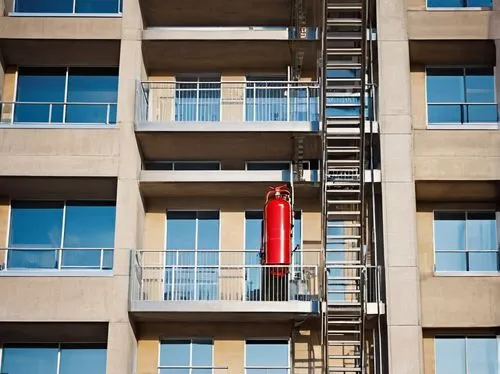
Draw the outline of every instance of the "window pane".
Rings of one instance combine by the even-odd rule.
[[[192,366],[212,366],[212,342],[209,340],[193,340],[192,355]]]
[[[495,80],[492,68],[467,68],[466,71],[465,81],[466,93],[466,102],[475,103],[495,103]]]
[[[467,0],[467,6],[472,7],[492,7],[492,0]]]
[[[51,109],[50,103],[61,103],[64,101],[66,68],[20,68],[18,75],[16,102],[31,102],[32,104],[17,104],[15,108],[14,119],[15,122],[40,122],[44,123],[51,122],[62,122],[62,117],[63,105],[53,105]],[[38,102],[42,104],[33,104]]]
[[[472,123],[496,123],[498,120],[497,105],[496,104],[492,105],[466,105],[467,114],[466,118],[467,122]]]
[[[498,374],[497,341],[496,337],[488,338],[475,338],[467,338],[467,362],[468,374]]]
[[[118,0],[76,0],[76,13],[118,13]]]
[[[463,112],[464,108],[462,105],[448,104],[428,104],[428,122],[431,124],[437,123],[458,124],[462,123],[464,120]]]
[[[256,366],[271,367],[276,366],[287,367],[289,359],[288,346],[288,342],[285,340],[251,340],[246,342],[246,366]]]
[[[435,257],[436,265],[435,263],[436,271],[467,271],[467,255],[464,251],[463,253],[457,252],[436,252]]]
[[[207,170],[220,170],[220,163],[218,162],[175,162],[174,165],[174,169],[180,171],[186,171]]]
[[[43,0],[45,1],[37,0],[16,0],[16,12],[37,13],[72,13],[73,7],[73,0]]]
[[[198,249],[219,249],[219,212],[198,212]]]
[[[427,69],[427,101],[430,103],[461,103],[465,101],[464,92],[465,89],[464,84],[463,69]]]
[[[468,213],[467,218],[467,248],[470,250],[493,250],[497,249],[496,222],[495,212],[490,213]]]
[[[435,341],[436,365],[436,374],[466,374],[465,359],[465,339],[461,338],[436,338]]]
[[[161,374],[191,374],[190,369],[188,368],[169,368],[171,369],[166,368],[162,368],[159,372]]]
[[[95,374],[105,374],[106,370],[106,349],[104,348],[83,346],[63,346],[61,349],[60,374],[86,374],[90,373]]]
[[[160,353],[160,366],[190,366],[190,340],[169,340],[161,342]]]
[[[63,203],[54,202],[16,201],[12,201],[9,243],[9,248],[59,248],[61,245],[61,240],[63,209]]]
[[[3,350],[2,359],[2,373],[9,374],[57,374],[57,362],[58,350],[57,346],[37,347],[27,347],[5,346]]]
[[[171,249],[175,250],[182,249],[189,249],[193,250],[195,248],[196,228],[196,212],[167,212],[167,249]]]
[[[489,252],[481,253],[473,252],[469,254],[469,271],[498,271],[498,252]]]
[[[434,216],[434,234],[435,250],[465,250],[465,213],[441,212],[436,212]]]
[[[463,0],[428,0],[428,7],[462,7],[463,5]]]
[[[290,170],[290,163],[284,162],[247,162],[247,170],[254,170],[258,171],[265,170],[272,170],[276,171],[285,170]]]

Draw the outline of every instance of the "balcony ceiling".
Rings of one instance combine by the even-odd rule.
[[[416,181],[416,196],[418,201],[456,202],[458,201],[467,202],[487,202],[498,201],[500,198],[500,182],[482,181]]]
[[[321,139],[319,133],[294,133],[290,132],[270,133],[261,132],[233,133],[220,133],[166,132],[162,133],[154,132],[137,132],[137,138],[145,161],[164,160],[201,160],[205,159],[220,160],[234,160],[275,161],[291,160],[293,156],[293,137],[297,135],[304,136],[304,159],[319,159],[321,154]]]
[[[142,49],[146,66],[149,70],[180,72],[210,72],[226,70],[247,71],[262,71],[264,67],[268,72],[277,70],[286,71],[287,66],[292,64],[292,49],[304,51],[303,70],[314,71],[316,67],[318,52],[320,46],[319,41],[261,40],[239,40],[233,41],[210,40],[206,41],[194,40],[144,40]]]
[[[156,0],[140,0],[143,15],[146,26],[285,26],[290,25],[292,5],[292,0],[213,0],[209,1],[191,0],[176,1]],[[313,24],[318,15],[320,2],[314,1],[306,1],[308,23]]]

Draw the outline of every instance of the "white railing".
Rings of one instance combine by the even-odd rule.
[[[158,372],[152,373],[138,373],[141,374],[173,374],[177,373],[196,374],[229,374],[228,367],[216,366],[158,366]]]
[[[52,125],[112,125],[116,123],[116,103],[80,102],[26,102],[17,101],[15,102],[1,102],[1,111],[0,124],[15,125],[43,124]]]
[[[79,270],[111,270],[113,263],[113,248],[8,248],[6,249],[0,249],[0,273],[12,271],[15,272],[21,271],[29,273],[35,271],[56,271]]]
[[[138,121],[164,121],[185,122],[200,121],[204,122],[217,121],[246,122],[273,121],[319,121],[319,85],[315,82],[262,81],[232,82],[222,82],[218,81],[206,82],[193,81],[163,82],[151,82],[138,83],[136,106]]]
[[[316,251],[312,252],[304,251],[299,254],[295,252],[290,265],[260,265],[259,251],[183,250],[137,251],[133,255],[131,277],[131,299],[139,301],[272,301],[310,300],[319,296],[319,286],[318,267],[320,254]]]

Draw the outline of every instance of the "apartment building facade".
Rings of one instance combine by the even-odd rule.
[[[500,138],[497,100],[499,81],[496,70],[500,32],[496,0],[462,0],[294,1],[228,0],[171,2],[159,0],[3,0],[0,21],[1,86],[0,163],[0,237],[6,241],[0,257],[0,374],[167,374],[354,373],[499,374],[499,344]],[[326,117],[336,117],[345,122],[360,114],[364,118],[361,177],[364,190],[363,219],[336,226],[324,218],[329,159],[325,158]],[[294,191],[292,257],[286,277],[274,284],[260,258],[262,212],[268,187],[286,184]],[[347,59],[330,75],[325,42],[336,43],[338,25],[324,20],[339,10],[363,17],[363,64]],[[361,313],[360,331],[328,332],[329,302],[355,308]],[[324,94],[329,81],[362,82],[363,91]],[[358,41],[349,27],[339,39],[341,49]],[[287,290],[280,298],[268,293],[269,284]],[[337,178],[351,178],[349,166]],[[329,267],[331,263],[343,264],[340,273]]]

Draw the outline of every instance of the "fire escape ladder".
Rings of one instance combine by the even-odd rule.
[[[363,255],[365,225],[364,198],[364,142],[366,47],[366,0],[325,0],[324,19],[322,34],[322,112],[323,134],[323,198],[325,265],[325,298],[323,314],[324,369],[327,374],[365,373],[364,342],[364,286],[366,270]]]

